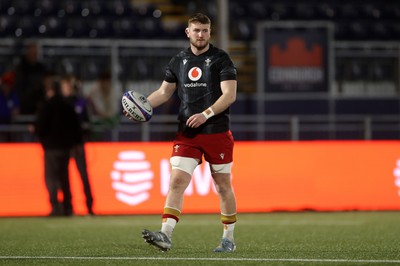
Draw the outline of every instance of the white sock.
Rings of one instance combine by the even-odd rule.
[[[233,224],[224,224],[223,236],[221,237],[225,238],[230,239],[228,240],[234,241],[234,231],[235,223],[231,223]]]
[[[169,238],[172,238],[172,234],[175,226],[177,222],[175,219],[171,218],[167,218],[166,217],[165,222],[162,223],[161,232],[165,233]]]

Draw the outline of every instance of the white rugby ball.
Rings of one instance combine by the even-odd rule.
[[[138,92],[132,91],[128,91],[123,94],[122,99],[122,101],[121,99],[123,109],[129,114],[134,121],[141,122],[146,122],[150,120],[153,114],[153,109],[152,107],[145,96]]]

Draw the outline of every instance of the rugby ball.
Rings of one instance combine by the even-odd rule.
[[[121,102],[122,102],[122,106],[124,110],[132,119],[133,120],[139,122],[146,122],[150,120],[153,114],[153,109],[152,107],[145,96],[138,92],[132,91],[128,91],[123,94]]]

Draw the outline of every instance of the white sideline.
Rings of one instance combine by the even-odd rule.
[[[318,259],[284,258],[200,258],[170,257],[77,257],[67,256],[63,257],[51,256],[0,256],[0,260],[24,259],[47,260],[108,260],[151,260],[186,261],[253,261],[284,262],[327,262],[350,263],[400,263],[400,260],[367,260],[335,259]]]

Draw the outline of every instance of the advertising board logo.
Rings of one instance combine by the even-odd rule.
[[[152,166],[146,158],[145,152],[140,151],[121,151],[118,155],[118,160],[115,161],[113,165],[113,169],[110,174],[112,181],[112,187],[116,192],[115,196],[118,201],[131,206],[135,206],[147,201],[151,198],[150,190],[152,189],[155,181]],[[206,162],[195,169],[190,183],[185,191],[185,196],[208,196],[210,193],[217,194],[216,188],[215,188],[210,170],[209,164]],[[163,196],[166,196],[169,188],[171,169],[169,159],[160,159],[160,179],[156,182],[160,182],[160,189],[159,193]],[[158,193],[154,191],[151,193]]]
[[[210,169],[208,162],[205,162],[201,165],[197,166],[193,173],[191,181],[186,189],[184,194],[187,196],[207,196],[212,192],[213,194],[217,194],[216,188],[215,188]],[[169,160],[163,159],[160,163],[160,174],[161,172],[160,180],[161,194],[166,196],[168,192],[170,180],[170,165]]]
[[[287,39],[286,43],[286,47],[282,48],[279,44],[272,45],[269,50],[269,54],[270,62],[269,60],[270,68],[268,74],[270,82],[274,83],[291,82],[310,82],[308,83],[320,82],[324,79],[323,64],[323,51],[320,44],[313,44],[311,49],[307,49],[305,40],[297,37]]]
[[[110,174],[112,181],[112,187],[116,192],[116,199],[128,205],[134,206],[146,201],[150,198],[149,190],[151,190],[153,186],[153,181],[154,174],[151,169],[151,165],[145,158],[145,153],[140,151],[121,151],[118,155],[118,160],[114,162],[113,169]]]
[[[400,198],[400,159],[398,159],[396,163],[396,166],[394,170],[393,169],[393,174],[395,178],[395,179],[394,183],[399,190],[398,191],[398,195]]]

